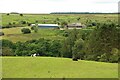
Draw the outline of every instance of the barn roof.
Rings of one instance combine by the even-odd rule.
[[[57,24],[38,24],[38,26],[60,26]],[[36,24],[31,24],[31,26],[34,26]]]

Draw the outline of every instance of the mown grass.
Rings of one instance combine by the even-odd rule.
[[[44,57],[4,57],[2,58],[3,72],[3,78],[118,78],[118,64],[114,63],[106,63],[100,62],[88,61],[80,60],[76,62],[72,61],[71,59],[65,58],[60,58]]]

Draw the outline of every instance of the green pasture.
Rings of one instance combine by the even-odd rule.
[[[4,26],[10,24],[8,23],[12,23],[19,24],[21,21],[25,21],[29,23],[36,23],[36,21],[39,23],[54,23],[63,21],[67,21],[69,23],[73,23],[78,22],[79,24],[79,22],[84,24],[85,24],[87,20],[92,20],[94,22],[104,22],[110,20],[114,22],[117,22],[118,20],[118,15],[116,14],[23,14],[23,16],[21,16],[18,14],[12,14],[8,15],[6,14],[2,14],[2,25]],[[78,21],[77,18],[80,18],[80,20]],[[55,18],[59,18],[59,20],[58,20]]]
[[[23,27],[20,26],[20,24],[25,27],[28,27],[28,24],[21,24],[21,21],[26,21],[28,23],[36,23],[37,20],[37,23],[45,24],[50,23],[50,24],[54,24],[58,22],[61,23],[59,22],[65,21],[69,23],[81,23],[86,24],[87,19],[88,20],[91,20],[93,22],[103,22],[110,21],[110,20],[114,22],[117,22],[118,20],[118,15],[116,14],[23,14],[23,16],[21,16],[18,14],[10,14],[8,15],[4,13],[3,15],[2,13],[2,26],[5,26],[9,24],[9,23],[14,24],[18,24],[19,26],[20,27],[6,28],[2,30],[0,28],[0,31],[4,32],[5,35],[1,37],[0,35],[0,39],[6,39],[10,40],[14,42],[21,41],[25,41],[29,40],[42,38],[49,39],[64,39],[63,35],[62,35],[60,30],[48,29],[39,29],[38,33],[34,33],[33,30],[31,34],[23,34],[22,35],[21,30]],[[79,21],[76,19],[80,18],[80,20]]]
[[[62,35],[60,30],[50,29],[38,29],[38,31],[36,34],[33,30],[32,33],[28,34],[23,34],[21,31],[21,29],[24,27],[17,27],[15,28],[10,28],[0,29],[0,31],[4,32],[5,35],[4,36],[0,36],[0,38],[5,39],[6,39],[10,40],[14,42],[21,41],[25,41],[34,39],[38,39],[42,38],[56,40],[57,38],[57,40],[61,39],[65,39],[64,38]],[[29,27],[28,27],[26,28],[31,28]]]
[[[4,57],[3,56],[2,61],[3,78],[118,78],[118,64],[116,63],[106,63],[102,62],[86,61],[82,60],[76,61],[72,61],[72,59],[67,58],[63,58],[45,57]]]

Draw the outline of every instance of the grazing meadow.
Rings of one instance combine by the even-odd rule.
[[[102,62],[88,61],[80,60],[76,62],[77,61],[72,61],[71,59],[67,58],[63,58],[47,57],[3,57],[2,61],[3,65],[3,78],[118,78],[118,64],[116,63],[106,63]]]
[[[118,53],[120,53],[120,46],[118,46],[118,40],[120,40],[117,35],[120,35],[120,27],[118,24],[118,15],[116,14],[21,14],[23,15],[17,14],[7,13],[3,13],[2,16],[2,24],[0,24],[1,29],[0,30],[0,41],[2,41],[2,55],[2,68],[2,77],[5,78],[118,78]],[[31,24],[56,24],[60,25],[61,29],[67,27],[65,26],[72,23],[80,23],[86,26],[86,28],[76,29],[63,29],[65,30],[46,28],[48,29],[42,28],[37,28],[37,31],[31,29]],[[26,34],[25,34],[21,31],[23,28],[27,28],[31,32]],[[34,54],[38,55],[35,57],[29,57]]]

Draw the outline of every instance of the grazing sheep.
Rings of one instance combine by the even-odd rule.
[[[31,57],[36,57],[37,54],[32,54]]]
[[[33,57],[36,57],[36,54],[33,54]]]

